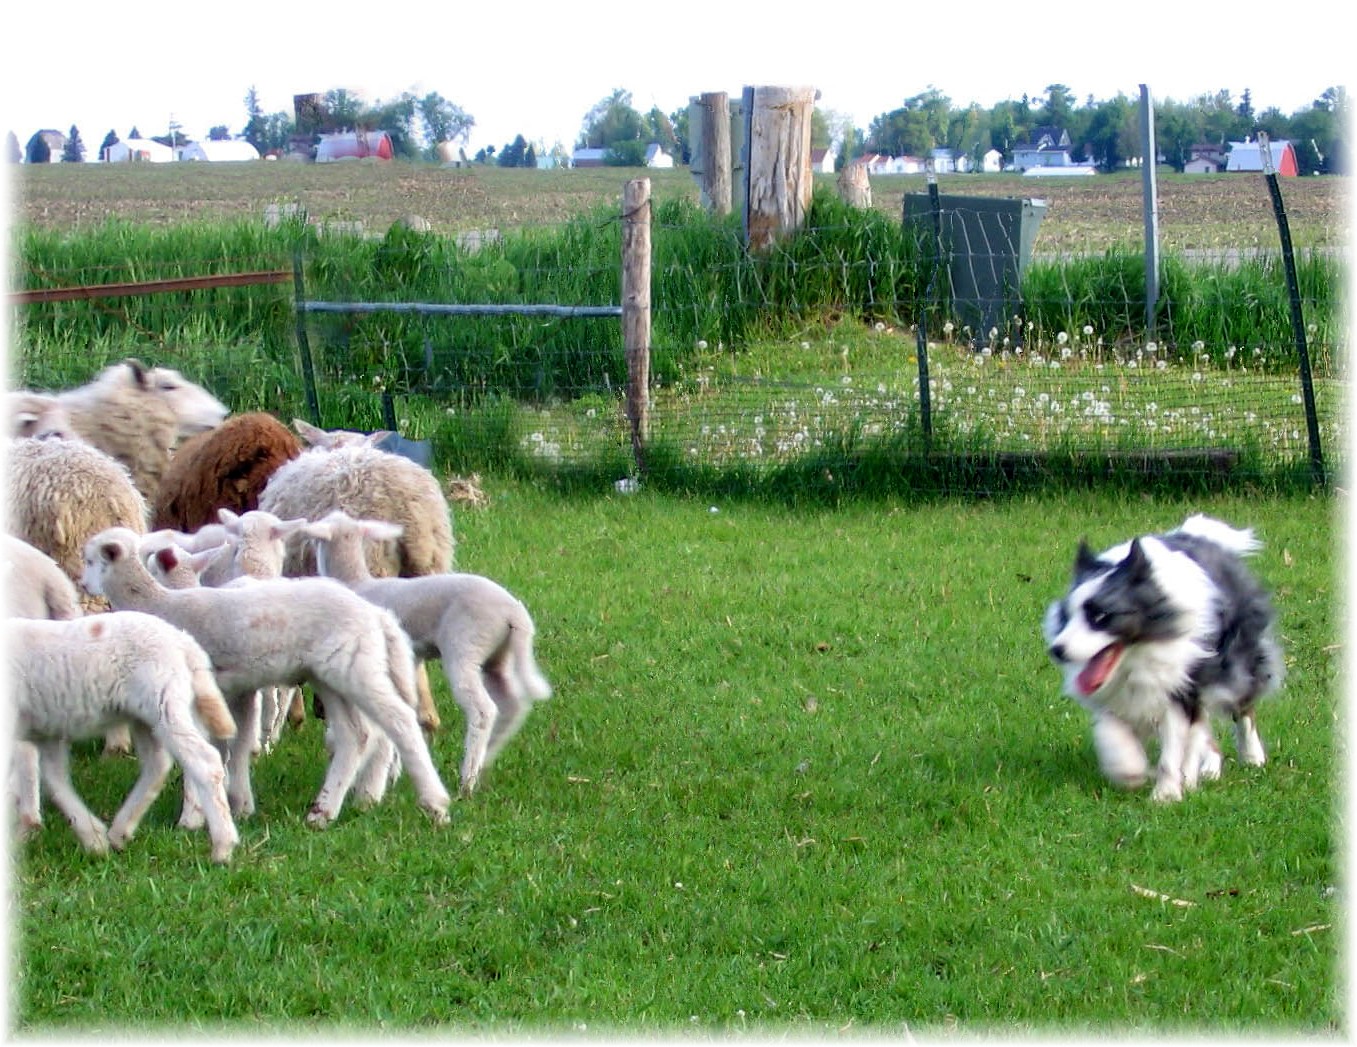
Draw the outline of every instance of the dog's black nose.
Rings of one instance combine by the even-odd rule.
[[[1062,662],[1065,660],[1065,647],[1061,644],[1053,644],[1048,649],[1049,656],[1055,661]]]

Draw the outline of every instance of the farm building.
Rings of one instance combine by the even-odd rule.
[[[1073,165],[1071,141],[1066,131],[1056,127],[1035,127],[1028,141],[1014,144],[1012,152],[1012,165],[1018,172],[1041,167],[1062,167]]]
[[[672,168],[675,160],[657,143],[650,143],[647,147],[645,158],[645,166],[653,168]]]
[[[321,135],[316,147],[315,162],[326,162],[373,157],[388,160],[392,159],[394,153],[390,136],[384,131],[363,131]]]
[[[259,151],[250,143],[242,139],[229,139],[225,140],[210,140],[190,143],[181,150],[180,160],[187,161],[225,162],[255,160],[259,159]]]
[[[136,138],[130,138],[113,143],[105,149],[103,159],[109,163],[130,162],[171,162],[175,160],[175,151],[168,146],[152,140]]]
[[[1191,146],[1189,152],[1189,158],[1184,167],[1184,173],[1217,173],[1225,169],[1226,159],[1226,148],[1222,145],[1211,143],[1198,143]]]
[[[1229,152],[1226,158],[1225,170],[1229,172],[1264,172],[1263,161],[1260,145],[1257,141],[1229,142]],[[1278,176],[1296,176],[1300,173],[1294,146],[1290,141],[1280,139],[1271,142],[1270,147],[1273,169]]]
[[[821,173],[834,173],[837,157],[837,149],[832,146],[828,148],[811,148],[811,162],[812,170]]]

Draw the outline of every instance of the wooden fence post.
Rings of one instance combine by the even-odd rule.
[[[732,204],[731,184],[732,180],[730,111],[728,95],[724,92],[705,92],[690,102],[690,130],[694,135],[690,171],[698,181],[701,205],[709,212],[718,215],[730,214]]]
[[[765,87],[745,88],[748,161],[745,212],[746,241],[751,252],[767,248],[784,235],[802,227],[811,201],[813,182],[810,154],[811,116],[817,92],[813,87]]]
[[[624,187],[622,219],[622,271],[621,288],[622,330],[628,373],[626,412],[630,427],[633,453],[639,476],[645,473],[645,451],[649,429],[649,388],[651,321],[651,236],[650,179],[629,180]]]

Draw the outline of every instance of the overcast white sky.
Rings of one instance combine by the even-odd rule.
[[[1286,24],[1276,26],[1245,10],[1180,0],[1143,0],[1139,4],[1052,0],[1042,4],[884,2],[810,5],[652,4],[606,0],[434,3],[391,0],[369,5],[250,0],[222,3],[19,0],[5,12],[3,125],[23,143],[39,128],[78,129],[91,154],[111,128],[124,137],[134,125],[145,135],[164,134],[173,118],[189,137],[203,137],[217,123],[238,132],[245,123],[244,95],[253,84],[266,112],[292,111],[292,95],[344,87],[371,101],[436,91],[476,119],[467,150],[504,145],[520,132],[530,141],[573,146],[588,110],[617,87],[632,92],[634,108],[672,113],[696,94],[762,84],[817,86],[823,108],[850,116],[858,128],[933,85],[957,105],[1043,95],[1048,84],[1065,83],[1078,101],[1136,95],[1144,82],[1157,98],[1186,101],[1205,92],[1250,90],[1256,110],[1275,107],[1288,114],[1307,106],[1329,86],[1347,85],[1354,64],[1349,36],[1332,22],[1332,3],[1304,0],[1274,11]]]

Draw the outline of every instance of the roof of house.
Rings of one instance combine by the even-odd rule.
[[[1226,159],[1228,171],[1263,171],[1261,147],[1259,141],[1233,142],[1228,143],[1229,151]],[[1294,147],[1289,140],[1277,139],[1270,142],[1270,153],[1274,170],[1280,173],[1295,173]],[[1283,171],[1284,165],[1292,169],[1287,172]]]
[[[231,139],[213,140],[212,139],[190,143],[184,150],[183,159],[218,161],[238,161],[259,159],[259,152],[251,143],[242,139]]]

